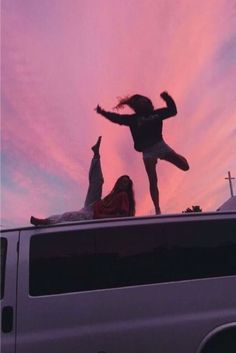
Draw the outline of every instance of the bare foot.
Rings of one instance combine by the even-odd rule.
[[[97,141],[95,145],[91,147],[92,151],[94,152],[94,156],[99,156],[99,152],[101,141],[102,136],[99,136]]]
[[[33,216],[31,216],[30,221],[30,223],[36,226],[44,225],[48,225],[50,224],[49,220],[45,219],[40,219]]]

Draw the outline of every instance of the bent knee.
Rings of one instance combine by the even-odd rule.
[[[183,169],[184,171],[188,171],[190,168],[189,164],[186,162],[186,164],[185,164]]]

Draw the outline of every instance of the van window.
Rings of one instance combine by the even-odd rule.
[[[88,236],[82,232],[71,232],[65,233],[38,235],[32,237],[30,245],[30,270],[29,274],[30,286],[30,295],[34,296],[39,295],[45,295],[69,292],[81,291],[93,289],[96,280],[95,267],[95,237],[91,234]]]
[[[139,226],[120,230],[116,229],[110,231],[106,229],[99,236],[96,242],[97,264],[96,262],[97,274],[97,278],[100,288],[108,288],[139,285],[214,277],[236,275],[236,221],[214,222],[199,221],[197,222],[185,222]]]
[[[0,238],[0,242],[1,256],[1,262],[0,260],[1,266],[1,298],[2,300],[4,296],[5,282],[5,272],[6,264],[7,246],[7,239],[5,238]]]
[[[36,235],[31,238],[30,255],[30,295],[43,295],[129,286],[214,277],[236,275],[236,220],[220,220],[218,221],[194,221],[163,224],[130,225],[125,227],[115,227],[92,230],[85,230],[75,233],[61,234]]]

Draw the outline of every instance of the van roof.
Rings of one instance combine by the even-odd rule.
[[[160,223],[188,221],[194,221],[197,219],[202,220],[223,219],[221,218],[230,219],[236,219],[236,211],[227,211],[221,212],[195,212],[172,214],[152,215],[146,216],[142,216],[114,218],[109,218],[88,220],[69,222],[59,223],[54,225],[44,226],[37,226],[39,227],[32,226],[20,227],[4,229],[0,230],[0,233],[25,230],[32,229],[37,229],[41,228],[46,229],[46,228],[50,229],[56,227],[63,227],[72,225],[73,226],[78,225],[91,224],[95,229],[96,224],[101,225],[101,224],[120,225],[124,226],[129,224],[136,225],[134,224],[156,223]]]

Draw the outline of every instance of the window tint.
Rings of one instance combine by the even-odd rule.
[[[30,249],[30,271],[29,275],[30,283],[30,292],[31,296],[40,295],[56,294],[59,293],[81,291],[93,289],[94,283],[96,280],[94,250],[95,239],[93,235],[87,236],[87,234],[71,232],[69,233],[64,233],[33,236],[31,240]]]
[[[4,296],[5,280],[5,269],[6,265],[7,247],[7,239],[5,238],[0,238],[0,242],[1,256],[1,300]]]
[[[79,233],[40,235],[32,237],[30,255],[30,295],[41,295],[119,287],[194,279],[212,277],[236,275],[236,222],[232,220],[225,221],[205,221],[179,222],[167,224],[144,225],[108,228],[93,230],[84,230]]]
[[[212,277],[236,275],[236,221],[214,222],[201,222],[178,223],[174,223],[162,225],[154,225],[132,228],[120,231],[117,229],[112,230],[112,238],[108,230],[104,231],[96,242],[97,246],[97,268],[100,287],[107,288],[176,281]]]

